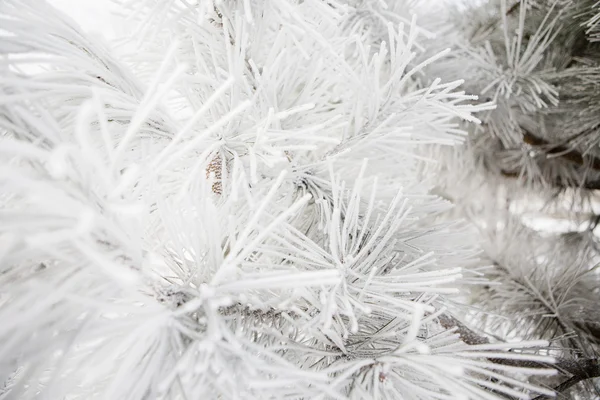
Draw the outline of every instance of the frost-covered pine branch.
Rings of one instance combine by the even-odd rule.
[[[496,107],[478,114],[483,124],[468,126],[469,134],[465,144],[451,149],[438,146],[430,148],[426,153],[441,161],[435,166],[429,165],[424,169],[437,174],[437,192],[457,204],[450,217],[466,217],[478,227],[484,242],[485,257],[492,266],[485,275],[492,283],[476,287],[470,300],[474,309],[463,312],[471,328],[494,333],[498,339],[546,339],[551,341],[554,355],[584,362],[597,359],[600,341],[597,313],[599,282],[597,267],[599,260],[597,229],[599,212],[597,192],[600,180],[600,48],[597,39],[598,2],[562,0],[489,0],[457,10],[447,18],[446,34],[430,48],[427,55],[452,44],[457,48],[446,58],[428,66],[428,74],[450,80],[468,75],[464,86],[468,93],[479,95],[478,103],[491,101]],[[592,380],[597,374],[574,377],[565,372],[553,387],[566,398],[597,398],[599,394]]]
[[[0,129],[3,137],[0,146],[0,368],[3,398],[100,399],[167,399],[308,398],[467,399],[528,398],[555,393],[542,379],[556,375],[547,340],[465,340],[455,313],[474,286],[483,283],[476,233],[464,222],[441,219],[451,204],[430,192],[437,178],[423,173],[425,145],[450,146],[462,140],[466,130],[460,122],[480,123],[473,113],[489,111],[490,105],[471,105],[476,98],[463,92],[460,79],[437,79],[428,73],[449,51],[428,53],[432,34],[419,26],[410,1],[170,1],[134,0],[121,3],[129,16],[131,35],[117,48],[87,37],[75,23],[41,0],[6,0],[0,3]]]
[[[461,19],[460,25],[452,28],[451,42],[456,42],[460,49],[451,55],[452,63],[438,63],[435,71],[446,77],[465,73],[473,77],[466,82],[468,90],[496,103],[496,109],[481,117],[485,123],[473,134],[472,146],[480,148],[475,153],[492,173],[522,180],[527,184],[539,184],[559,188],[581,187],[598,190],[600,159],[597,149],[599,120],[597,112],[598,96],[598,45],[591,36],[590,22],[598,6],[592,1],[516,1],[498,0],[467,11],[468,18]]]

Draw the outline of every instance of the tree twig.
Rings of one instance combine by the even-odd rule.
[[[563,373],[569,374],[572,376],[553,389],[556,393],[562,393],[574,385],[580,382],[591,378],[600,377],[600,364],[598,359],[594,358],[583,358],[579,360],[574,360],[562,358],[557,358],[556,363],[551,365],[539,362],[529,361],[489,358],[490,361],[498,364],[529,368],[554,368]],[[457,320],[453,317],[448,315],[443,315],[439,317],[440,324],[446,329],[455,328],[461,340],[468,345],[472,345],[485,344],[489,343],[489,339],[476,333]],[[545,395],[540,395],[533,400],[539,400],[552,398]]]
[[[561,369],[573,375],[553,389],[558,393],[563,393],[576,384],[580,382],[591,378],[600,377],[600,366],[598,359],[592,358],[576,360],[560,360],[557,364],[557,369],[561,370]],[[553,398],[545,395],[540,395],[533,399],[536,400],[548,399]]]
[[[600,159],[589,155],[583,155],[575,150],[571,149],[564,145],[558,144],[553,144],[548,141],[537,136],[526,130],[523,130],[523,142],[543,152],[547,155],[551,155],[583,167],[587,166],[596,171],[600,171]],[[583,182],[579,185],[557,178],[552,183],[553,185],[562,188],[580,188],[590,190],[600,190],[600,180],[590,180]],[[522,175],[517,171],[512,171],[502,170],[501,173],[504,177],[511,178],[518,178]]]
[[[520,8],[521,2],[522,1],[518,1],[514,4],[507,10],[506,15],[507,16],[511,15],[513,12]]]
[[[524,130],[523,137],[523,141],[532,146],[541,147],[547,155],[555,155],[566,160],[582,166],[588,165],[595,170],[600,170],[600,159],[590,156],[585,156],[574,150],[561,145],[554,145],[547,141],[534,135],[530,132]],[[547,147],[547,151],[542,148]]]
[[[577,185],[572,182],[565,181],[559,178],[550,183],[559,188],[570,188],[577,189],[596,190],[600,190],[600,180],[593,180],[582,182],[581,184]],[[518,178],[522,175],[519,172],[502,170],[501,171],[502,176],[509,178]]]

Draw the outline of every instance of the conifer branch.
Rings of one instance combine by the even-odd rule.
[[[585,181],[580,184],[576,184],[573,182],[566,181],[561,178],[555,178],[554,182],[550,182],[553,186],[559,188],[563,189],[570,188],[577,189],[596,190],[600,190],[600,180],[595,180]],[[502,170],[501,173],[503,177],[508,178],[517,179],[522,177],[522,173],[515,171],[510,171]]]
[[[508,9],[506,13],[506,16],[508,16],[512,15],[515,11],[519,9],[521,4],[521,1],[519,0]]]
[[[555,156],[571,162],[581,166],[589,166],[595,170],[600,170],[600,159],[592,156],[586,155],[585,156],[578,152],[563,145],[553,144],[543,139],[536,136],[530,132],[525,130],[523,134],[523,140],[526,144],[537,147],[545,152],[545,154]]]
[[[600,361],[596,358],[591,358],[587,359],[569,360],[563,359],[559,359],[556,366],[559,371],[565,372],[571,374],[572,376],[554,388],[555,393],[565,393],[570,388],[580,382],[590,379],[600,377]],[[553,397],[544,395],[540,395],[533,399],[536,400],[549,399]]]
[[[15,398],[240,398],[430,399],[439,398],[489,399],[552,395],[554,367],[565,375],[556,392],[600,374],[595,355],[600,335],[587,303],[576,303],[587,284],[565,300],[581,276],[557,270],[556,288],[532,284],[513,270],[496,270],[508,290],[489,290],[512,309],[531,308],[515,321],[545,338],[580,331],[555,344],[580,349],[582,360],[552,359],[536,350],[548,348],[548,340],[506,342],[467,327],[454,317],[436,314],[449,302],[469,298],[466,287],[492,277],[478,268],[479,241],[466,225],[452,223],[458,215],[430,190],[438,178],[427,151],[457,145],[489,104],[474,104],[473,88],[493,87],[510,97],[510,104],[531,116],[549,102],[565,99],[565,115],[585,102],[584,118],[559,124],[566,138],[547,139],[542,130],[511,131],[519,115],[509,112],[510,121],[496,121],[497,137],[517,135],[518,148],[499,152],[510,175],[533,165],[522,153],[528,145],[552,159],[543,175],[575,184],[600,177],[600,162],[576,143],[591,143],[596,128],[592,106],[593,86],[576,91],[598,78],[592,67],[561,72],[573,57],[582,66],[593,45],[560,36],[560,13],[543,1],[501,0],[462,19],[479,27],[491,22],[485,33],[464,29],[429,40],[439,27],[403,1],[361,2],[236,1],[192,4],[151,0],[119,0],[132,31],[118,52],[112,53],[110,42],[97,42],[44,0],[0,0],[0,24],[5,33],[0,44],[0,137],[0,314],[7,323],[0,326],[0,375],[9,378],[0,396]],[[463,182],[453,210],[461,211],[470,182]],[[458,61],[439,45],[472,58]],[[477,158],[464,153],[470,175]],[[558,74],[537,74],[549,64]],[[560,47],[557,62],[545,55]],[[454,172],[441,158],[439,167]],[[564,296],[549,301],[554,292]]]
[[[523,142],[528,145],[533,147],[547,155],[554,156],[554,158],[561,159],[572,163],[582,167],[587,167],[600,172],[600,159],[590,155],[583,155],[577,151],[569,148],[564,145],[557,144],[553,144],[548,141],[537,136],[526,130],[523,131]],[[577,188],[581,188],[589,190],[600,190],[600,180],[588,180],[583,182],[579,185],[574,185],[573,183],[565,181],[558,176],[552,184],[557,187],[565,188],[570,187]],[[522,175],[517,171],[502,170],[501,173],[504,177],[511,178],[518,178]]]
[[[532,361],[527,361],[507,359],[489,358],[490,361],[499,364],[517,367],[528,368],[554,368],[562,373],[572,375],[569,378],[553,389],[556,393],[562,393],[574,385],[582,381],[593,378],[600,377],[600,361],[596,358],[586,358],[574,360],[563,358],[557,358],[555,364],[549,364]],[[472,345],[486,344],[490,343],[489,339],[476,333],[451,316],[445,314],[439,317],[440,324],[447,329],[455,328],[460,338],[465,344]],[[536,400],[551,398],[550,396],[540,395],[534,399]]]

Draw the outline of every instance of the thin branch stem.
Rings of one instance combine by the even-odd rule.
[[[562,145],[554,145],[549,142],[534,135],[530,132],[524,130],[523,141],[531,146],[540,147],[544,150],[547,155],[552,155],[582,166],[589,166],[595,170],[600,170],[600,159],[590,156],[585,156],[574,150]],[[545,151],[544,148],[548,148]]]
[[[577,360],[573,360],[562,358],[558,358],[555,364],[547,364],[538,362],[489,358],[490,361],[499,364],[527,368],[544,368],[553,367],[564,374],[569,374],[572,376],[553,389],[556,393],[562,393],[574,385],[582,381],[593,378],[600,377],[600,364],[598,359],[594,358],[585,358]],[[489,343],[489,339],[476,333],[457,320],[453,317],[448,315],[443,315],[439,317],[440,324],[445,328],[456,328],[457,332],[464,343],[471,345],[484,344]],[[538,400],[552,398],[545,395],[540,395],[533,400]]]

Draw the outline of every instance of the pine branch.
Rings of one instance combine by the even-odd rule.
[[[561,189],[572,188],[577,189],[596,190],[600,190],[600,180],[595,180],[582,182],[581,184],[577,185],[572,182],[564,181],[563,179],[557,178],[551,184],[556,187]],[[520,173],[516,171],[510,171],[502,170],[501,173],[505,178],[514,178],[516,179],[521,177]]]
[[[531,132],[524,130],[523,139],[524,142],[532,146],[544,148],[547,147],[545,151],[546,155],[555,155],[558,157],[582,166],[586,166],[588,165],[595,170],[600,170],[600,159],[590,156],[585,156],[574,150],[562,145],[554,145],[547,141],[532,134]]]
[[[523,131],[523,142],[541,151],[546,155],[551,155],[564,160],[583,167],[588,167],[596,171],[600,171],[600,159],[589,155],[584,155],[564,145],[557,144],[553,144],[537,136],[526,130]],[[589,190],[600,190],[600,180],[592,180],[583,182],[579,185],[574,185],[573,183],[565,181],[560,178],[557,178],[552,184],[557,187],[566,188],[581,188]],[[502,170],[501,173],[504,177],[511,178],[518,178],[522,175],[517,171],[512,171]]]
[[[517,10],[520,8],[521,2],[520,0],[519,0],[508,9],[506,13],[506,16],[508,16],[512,14]]]
[[[522,137],[524,143],[539,151],[545,155],[554,158],[563,160],[582,167],[586,167],[600,172],[600,159],[591,155],[585,155],[569,147],[565,144],[558,144],[552,143],[540,137],[521,127],[523,131]],[[554,181],[550,183],[554,186],[560,188],[578,188],[590,190],[600,190],[600,179],[590,180],[574,184],[574,182],[566,181],[557,176]],[[521,178],[521,173],[517,170],[510,170],[502,169],[501,174],[507,178]]]
[[[484,27],[483,31],[485,32],[491,30],[496,29],[502,20],[502,18],[498,18],[493,20],[488,24]],[[507,11],[505,15],[509,16],[514,12],[520,8],[521,1],[519,0],[517,2],[510,7]]]
[[[557,364],[558,369],[570,373],[572,376],[553,389],[558,393],[563,393],[576,384],[585,380],[593,378],[600,377],[600,364],[596,358],[590,358],[588,359],[581,359],[576,361],[572,360],[567,360],[561,359]],[[538,400],[553,398],[545,395],[540,395],[533,399]]]
[[[556,363],[552,365],[538,362],[507,359],[489,358],[490,361],[497,364],[526,368],[554,368],[563,373],[571,374],[572,376],[553,389],[556,393],[562,393],[574,385],[582,381],[593,378],[600,377],[600,361],[596,358],[585,358],[576,360],[572,360],[563,358],[557,358]],[[461,339],[465,344],[472,345],[485,344],[489,343],[489,339],[476,333],[457,320],[453,317],[447,315],[443,315],[439,317],[440,324],[446,329],[455,328]],[[533,400],[538,400],[552,398],[544,395],[540,395]]]
[[[463,324],[454,318],[446,314],[442,314],[439,318],[439,322],[444,328],[449,329],[456,328],[458,334],[461,340],[468,345],[488,344],[490,340],[483,336],[478,335]]]

